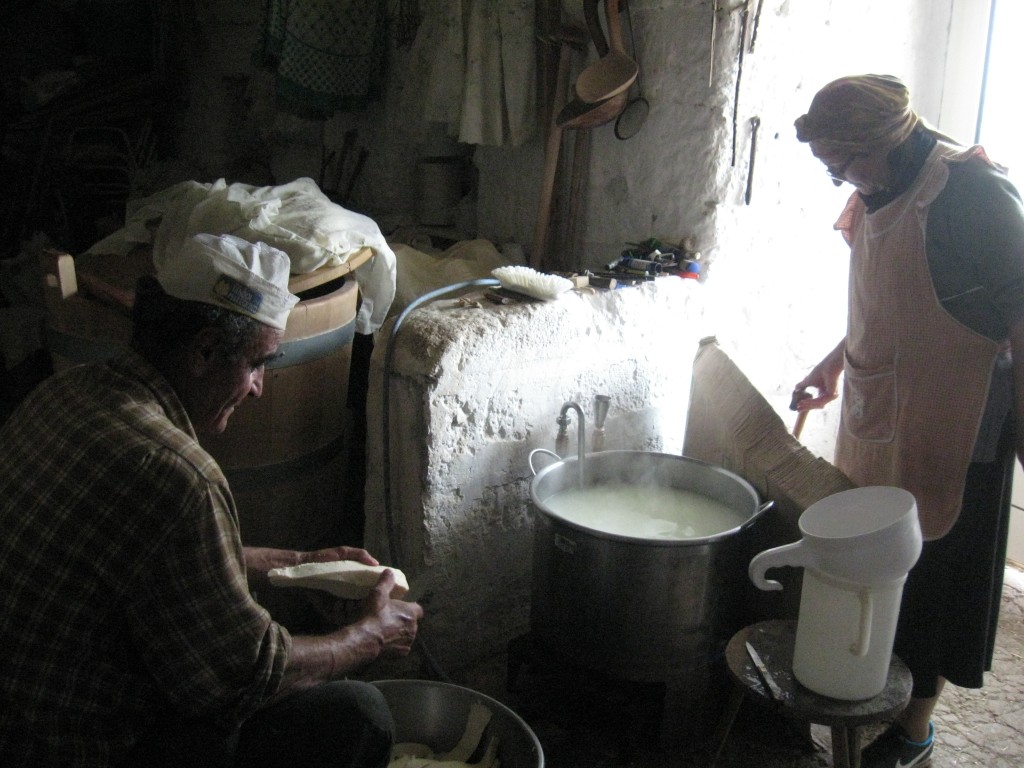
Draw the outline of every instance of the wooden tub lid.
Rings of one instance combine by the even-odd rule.
[[[125,256],[90,253],[83,254],[73,259],[78,285],[88,296],[123,310],[130,310],[134,302],[134,290],[137,279],[144,274],[153,274],[152,251],[147,245],[135,249]],[[352,253],[344,263],[333,266],[323,266],[309,273],[292,275],[289,281],[289,289],[296,295],[349,274],[373,256],[373,249],[365,246]]]

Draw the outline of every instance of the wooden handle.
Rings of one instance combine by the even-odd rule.
[[[554,187],[562,139],[562,128],[557,123],[557,116],[567,97],[570,57],[569,45],[561,44],[555,94],[545,153],[545,163],[537,219],[535,226],[533,245],[530,255],[530,266],[535,269],[540,269],[544,266],[551,215]]]
[[[809,411],[805,410],[799,412],[792,433],[795,438],[799,439]]]
[[[608,36],[610,49],[621,53],[625,53],[622,35],[621,24],[619,12],[619,0],[606,0],[606,18],[608,26]]]

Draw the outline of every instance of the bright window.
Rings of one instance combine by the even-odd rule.
[[[1024,144],[1021,135],[1021,127],[1024,110],[1020,98],[1021,89],[1020,80],[1024,67],[1024,48],[1020,41],[1020,33],[1024,26],[1024,3],[1019,0],[993,0],[989,34],[989,43],[977,133],[977,141],[984,145],[991,159],[1010,168],[1010,176],[1019,188],[1024,188]]]

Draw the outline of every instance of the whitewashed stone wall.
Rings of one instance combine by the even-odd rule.
[[[566,401],[576,401],[586,413],[586,443],[590,451],[594,395],[608,394],[612,401],[606,425],[606,448],[681,453],[693,359],[701,332],[700,318],[703,289],[696,281],[667,277],[646,285],[587,295],[572,293],[552,302],[464,309],[443,301],[413,311],[394,337],[393,372],[384,378],[385,342],[376,347],[370,385],[367,499],[367,549],[406,572],[416,594],[423,591],[427,614],[423,638],[449,671],[504,650],[508,641],[528,630],[533,515],[529,502],[529,453],[535,448],[554,449],[559,411]],[[385,386],[390,397],[390,450],[385,461],[383,403]],[[571,411],[569,454],[577,453],[577,415]],[[390,466],[391,499],[384,498],[384,467]],[[538,471],[553,460],[538,454],[535,463]]]

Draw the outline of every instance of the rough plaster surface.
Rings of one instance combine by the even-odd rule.
[[[576,401],[585,411],[587,451],[591,445],[593,398],[598,394],[611,395],[605,448],[681,452],[693,359],[701,333],[703,287],[693,281],[668,276],[643,286],[586,294],[572,292],[553,302],[467,308],[442,300],[410,314],[394,337],[393,371],[385,382],[383,367],[389,326],[376,349],[370,385],[366,547],[405,570],[415,591],[424,590],[428,616],[424,631],[445,665],[457,667],[496,652],[528,628],[533,514],[529,501],[529,453],[536,448],[554,449],[559,411],[566,401]],[[390,449],[387,463],[383,451],[383,387],[390,387]],[[392,482],[390,506],[384,503],[383,471],[389,464]],[[570,413],[570,452],[577,451],[577,417]],[[534,458],[538,470],[554,459],[541,454]]]

